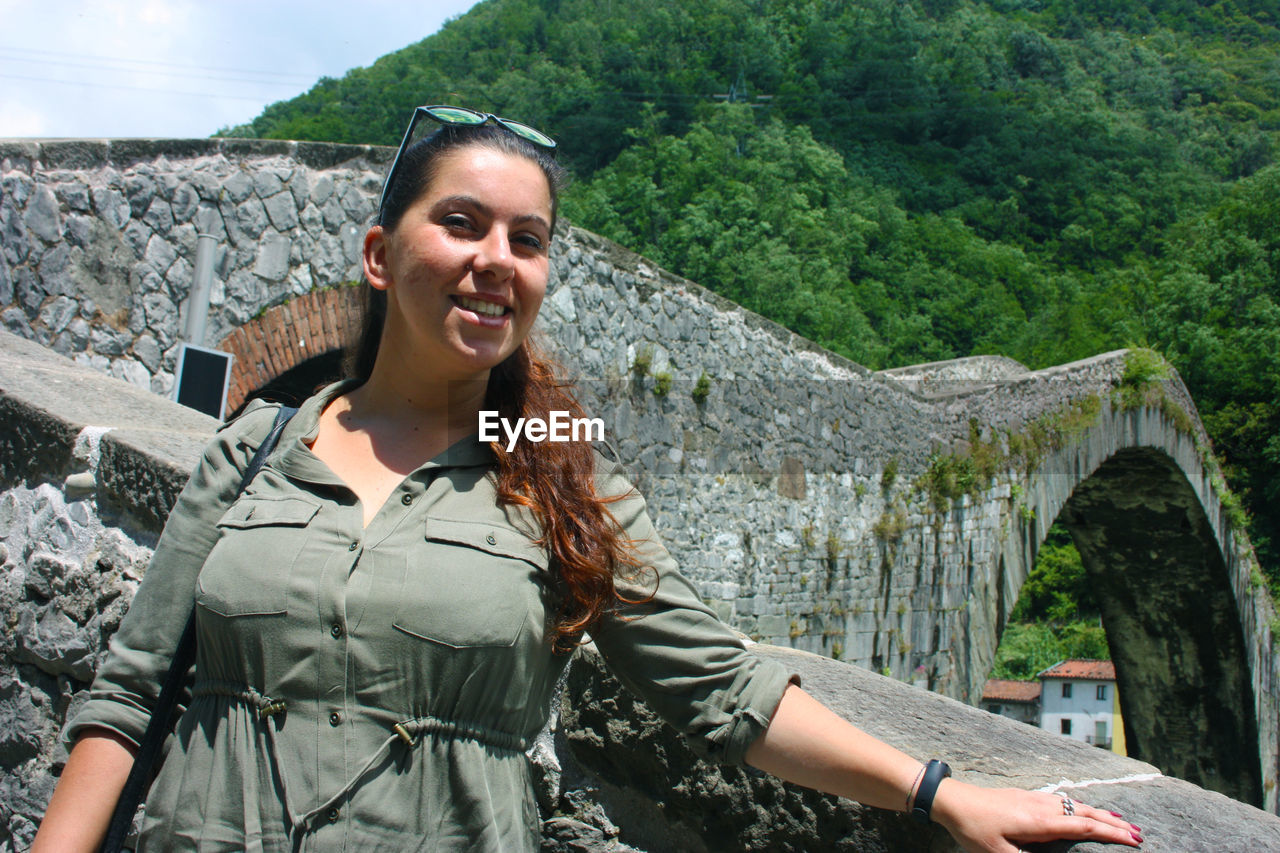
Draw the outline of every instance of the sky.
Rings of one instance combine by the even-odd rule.
[[[370,65],[375,59],[433,34],[447,20],[467,11],[478,0],[429,0],[417,3],[385,0],[120,0],[0,0],[0,138],[27,137],[119,138],[124,137],[199,138],[255,118],[269,103],[289,99],[309,89],[321,76],[340,77],[351,68]]]

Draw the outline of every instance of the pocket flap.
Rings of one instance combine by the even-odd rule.
[[[426,523],[425,539],[464,545],[493,554],[523,560],[541,569],[548,565],[547,551],[543,547],[517,530],[504,525],[486,522],[431,518]]]
[[[242,529],[264,526],[306,526],[318,511],[319,504],[300,497],[290,497],[270,498],[246,496],[236,501],[224,514],[218,523],[218,527]]]

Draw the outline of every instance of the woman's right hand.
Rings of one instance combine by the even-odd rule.
[[[123,737],[107,729],[95,728],[86,730],[75,743],[47,808],[31,849],[32,853],[63,853],[67,851],[97,851],[101,845],[120,794],[133,763],[134,745]]]
[[[944,826],[963,848],[974,853],[1019,853],[1025,845],[1061,839],[1088,840],[1137,847],[1142,841],[1139,828],[1129,823],[1117,814],[1057,795],[1011,788],[989,789],[966,784],[953,779],[945,779],[939,787],[931,810],[933,819]],[[1064,803],[1071,803],[1070,814],[1064,807]]]

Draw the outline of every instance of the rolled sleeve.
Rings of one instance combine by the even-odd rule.
[[[615,464],[598,479],[597,492],[604,496],[625,494],[608,508],[632,543],[642,568],[632,576],[618,579],[619,591],[627,600],[598,624],[591,637],[616,676],[682,734],[694,751],[706,759],[725,764],[742,764],[748,747],[766,730],[788,684],[799,683],[799,676],[775,662],[752,656],[739,636],[718,619],[701,600],[658,539],[642,499]]]
[[[109,652],[90,687],[89,698],[63,732],[69,744],[89,728],[106,728],[139,745],[172,658],[193,606],[196,578],[218,535],[216,523],[235,496],[243,471],[274,418],[275,406],[256,403],[234,422],[222,428],[209,445],[173,507],[143,579],[118,631],[110,641]]]

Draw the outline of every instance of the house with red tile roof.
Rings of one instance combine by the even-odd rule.
[[[980,707],[984,710],[1035,726],[1039,726],[1041,685],[1039,681],[1022,681],[1002,679],[989,679],[984,686]]]
[[[1119,708],[1114,664],[1110,661],[1099,660],[1071,659],[1059,663],[1038,673],[1041,687],[1040,714],[1040,728],[1124,754],[1123,724]]]

